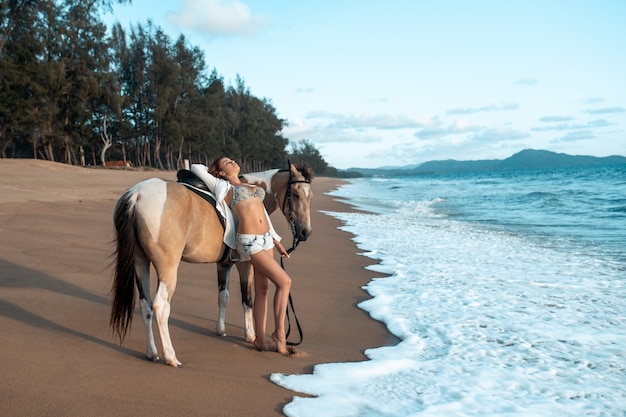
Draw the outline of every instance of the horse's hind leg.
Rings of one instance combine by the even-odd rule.
[[[218,282],[218,300],[219,312],[216,327],[216,333],[220,336],[226,336],[225,321],[225,314],[227,306],[229,302],[229,285],[231,268],[233,264],[229,262],[217,264]]]
[[[240,262],[236,264],[240,277],[240,283],[242,298],[242,303],[244,315],[245,335],[245,340],[250,343],[254,342],[256,337],[254,329],[254,323],[252,311],[253,304],[252,297],[252,288],[254,276],[253,268],[250,262]]]
[[[171,340],[168,324],[170,313],[170,302],[175,290],[177,278],[177,265],[173,266],[162,272],[157,268],[158,281],[156,293],[154,298],[153,309],[155,314],[163,349],[164,358],[166,363],[175,367],[183,365],[177,358]]]
[[[142,315],[142,318],[146,328],[146,336],[147,342],[146,357],[152,361],[156,361],[159,359],[157,349],[155,343],[152,323],[153,313],[152,302],[150,296],[150,261],[142,254],[137,254],[135,258],[137,277],[137,285],[139,296],[139,304]]]

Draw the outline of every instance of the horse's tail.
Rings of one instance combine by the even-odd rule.
[[[136,279],[135,258],[136,235],[135,224],[135,209],[136,195],[131,188],[118,201],[114,209],[115,241],[116,245],[114,281],[111,290],[113,298],[110,321],[110,325],[114,333],[116,333],[122,343],[132,322],[135,304],[135,296],[134,292]]]

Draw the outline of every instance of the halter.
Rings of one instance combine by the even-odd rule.
[[[285,207],[287,207],[288,219],[291,228],[293,239],[293,244],[291,248],[287,250],[288,255],[295,250],[299,243],[295,228],[295,222],[293,218],[293,213],[291,200],[292,192],[292,185],[299,183],[305,183],[310,184],[310,181],[306,180],[294,180],[290,169],[280,170],[279,172],[289,171],[289,180],[282,206],[283,214],[285,211]],[[287,345],[292,346],[297,346],[303,341],[303,332],[295,311],[291,294],[291,291],[289,294],[289,305],[286,313],[287,317],[288,327],[286,334],[287,339],[291,330],[291,322],[289,314],[289,306],[291,307],[299,334],[300,340],[297,342],[291,342],[287,341]],[[281,256],[280,261],[282,269],[285,270],[283,259]]]
[[[296,232],[295,226],[295,222],[293,218],[293,211],[291,199],[292,193],[292,185],[299,183],[303,183],[310,184],[310,181],[306,180],[297,180],[293,179],[292,174],[290,168],[285,170],[281,170],[278,172],[289,172],[289,179],[287,187],[285,192],[285,196],[283,201],[282,208],[284,214],[286,206],[287,208],[287,216],[291,229],[293,239],[293,243],[292,248],[287,251],[289,253],[296,249],[299,243],[299,239]]]

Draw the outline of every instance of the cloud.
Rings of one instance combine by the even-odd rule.
[[[334,128],[353,129],[365,129],[369,128],[383,130],[427,127],[435,125],[439,123],[438,119],[428,118],[411,117],[403,114],[390,114],[384,113],[355,115],[351,114],[336,113],[332,113],[324,111],[314,111],[307,115],[307,119],[325,119],[329,121],[329,126]]]
[[[539,121],[549,123],[561,122],[565,122],[575,120],[575,118],[574,117],[566,116],[549,116],[541,118],[540,117]]]
[[[553,143],[566,142],[574,142],[583,140],[592,139],[596,138],[596,135],[590,130],[578,130],[576,131],[570,132],[566,134],[562,137],[552,141]]]
[[[458,119],[453,122],[449,127],[450,134],[451,133],[463,133],[476,131],[482,129],[478,126],[472,125],[472,124],[464,120]]]
[[[383,138],[373,129],[347,129],[340,127],[333,123],[328,123],[324,120],[318,120],[308,119],[306,120],[298,120],[291,122],[288,126],[283,129],[283,135],[291,141],[297,141],[303,139],[310,140],[317,144],[340,143],[346,143],[350,142],[361,143],[371,143],[383,141]]]
[[[515,103],[499,103],[501,104],[491,105],[475,108],[455,108],[447,110],[446,114],[458,115],[462,115],[473,114],[483,112],[506,111],[518,110],[520,108],[519,104]]]
[[[533,131],[562,131],[569,130],[584,129],[604,127],[613,125],[615,124],[603,119],[598,119],[587,122],[586,124],[576,124],[562,123],[554,125],[542,127],[534,128],[530,129]]]
[[[256,33],[268,24],[267,19],[261,15],[253,16],[249,8],[245,4],[238,0],[182,0],[182,8],[177,12],[168,14],[168,19],[171,23],[184,28],[193,29],[201,33],[213,35],[252,35]]]
[[[310,93],[314,93],[316,89],[308,87],[310,88],[298,88],[294,91],[297,93],[303,93],[307,94]]]
[[[308,113],[303,119],[290,120],[289,125],[283,129],[283,135],[291,141],[305,139],[310,140],[321,146],[339,143],[341,144],[352,143],[363,145],[369,143],[384,143],[388,145],[391,141],[408,140],[412,129],[437,126],[441,123],[437,118],[417,117],[408,116],[403,114],[390,114],[384,113],[355,115],[348,113],[331,112],[320,110]],[[458,130],[463,128],[463,124],[458,124],[453,127]]]
[[[473,141],[489,143],[498,142],[514,141],[530,137],[530,133],[519,131],[511,128],[505,127],[503,128],[492,128],[486,129],[478,133],[471,138]]]
[[[622,107],[616,107],[618,106],[614,107],[610,107],[594,109],[587,109],[583,111],[584,113],[591,114],[610,114],[621,113],[626,112],[626,108]]]
[[[605,99],[592,97],[591,98],[587,98],[579,101],[582,103],[585,104],[597,104],[605,101],[603,100]]]
[[[587,123],[586,127],[595,128],[600,127],[604,127],[608,126],[615,125],[615,123],[612,123],[604,119],[597,119],[591,121]]]
[[[437,126],[427,127],[416,132],[413,136],[419,139],[426,139],[437,138],[450,135],[480,131],[483,127],[472,125],[468,121],[461,120],[457,120],[448,126]]]

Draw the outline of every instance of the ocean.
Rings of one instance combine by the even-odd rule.
[[[626,416],[626,165],[523,171],[356,179],[329,194],[362,211],[325,213],[343,221],[341,229],[353,234],[361,254],[378,262],[370,268],[382,275],[364,287],[372,297],[358,305],[402,340],[397,345],[368,349],[366,362],[316,364],[312,374],[296,375],[272,374],[271,381],[296,392],[283,411],[288,417],[349,416]]]

